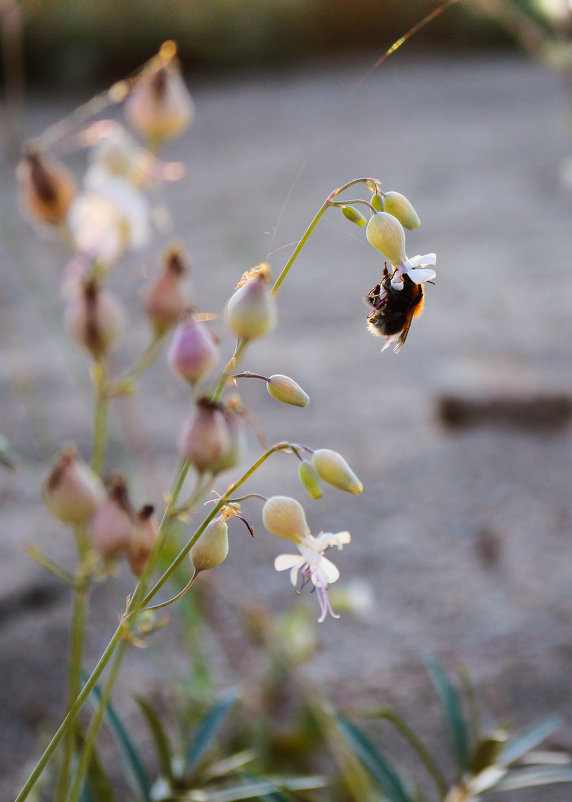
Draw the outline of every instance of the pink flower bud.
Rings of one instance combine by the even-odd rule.
[[[225,312],[225,318],[228,326],[237,338],[247,340],[261,337],[270,332],[276,325],[277,317],[275,300],[270,293],[270,286],[271,282],[269,268],[265,263],[246,273],[237,289],[228,302]]]
[[[186,316],[181,322],[176,330],[168,352],[168,362],[173,371],[193,385],[204,376],[212,368],[219,358],[219,350],[216,340],[205,324],[194,319],[193,313],[190,309]]]
[[[117,476],[111,480],[106,499],[98,506],[89,523],[88,532],[92,544],[106,562],[114,561],[124,554],[130,553],[134,527],[134,514],[129,499],[126,483],[121,477]]]
[[[196,469],[201,473],[208,471],[216,472],[217,463],[230,450],[231,442],[228,425],[220,406],[206,399],[200,399],[197,404],[197,410],[184,426],[179,441],[179,447],[182,454],[191,461]]]
[[[244,414],[241,405],[233,397],[223,405],[222,411],[226,422],[229,436],[229,447],[214,464],[211,469],[215,473],[219,473],[225,470],[229,470],[240,464],[244,455],[245,449],[245,443],[243,421]]]
[[[135,576],[139,576],[144,569],[153,551],[159,535],[157,525],[153,517],[154,508],[150,505],[145,505],[137,514],[132,532],[128,558],[130,569]]]
[[[111,294],[102,288],[93,280],[88,280],[80,288],[77,296],[71,299],[65,311],[65,322],[70,335],[75,342],[90,353],[94,359],[98,359],[107,354],[123,328],[125,323],[125,314],[122,304]]]
[[[76,193],[76,184],[74,178],[64,165],[51,155],[33,150],[29,150],[18,165],[16,173],[19,186],[20,198],[25,210],[38,222],[51,225],[56,225],[64,221],[72,199]]]
[[[139,77],[125,104],[125,114],[129,123],[152,144],[160,144],[179,135],[190,126],[194,117],[194,104],[183,79],[178,65],[174,60],[167,63],[156,62]]]
[[[70,447],[61,451],[51,471],[43,484],[42,492],[44,501],[56,519],[70,526],[76,526],[86,523],[90,518],[98,505],[103,501],[105,494],[103,486],[99,478],[84,461],[79,458],[74,448]]]
[[[167,250],[164,256],[162,266],[155,278],[143,290],[143,304],[154,333],[158,336],[162,336],[178,322],[189,303],[183,277],[188,270],[181,248],[174,246]]]

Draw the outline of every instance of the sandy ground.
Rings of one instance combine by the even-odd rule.
[[[362,479],[366,490],[359,499],[329,489],[321,502],[304,501],[313,530],[351,530],[353,544],[334,558],[345,580],[365,580],[376,600],[370,612],[327,622],[319,628],[320,649],[307,670],[337,700],[355,705],[392,700],[437,737],[439,724],[421,657],[431,651],[449,668],[463,662],[495,714],[521,728],[559,710],[572,722],[571,459],[571,429],[549,413],[546,427],[538,427],[538,395],[570,395],[570,261],[572,196],[559,183],[561,163],[572,148],[565,124],[565,100],[555,79],[520,58],[411,59],[399,53],[361,85],[366,62],[200,83],[193,87],[198,113],[195,128],[166,154],[188,164],[187,178],[167,190],[175,229],[193,256],[195,288],[202,309],[219,312],[241,272],[268,255],[276,272],[328,192],[356,176],[371,175],[413,199],[424,224],[408,237],[408,254],[438,252],[438,278],[401,354],[379,353],[380,343],[365,331],[363,296],[379,279],[380,263],[361,231],[330,210],[281,291],[279,329],[251,349],[243,368],[259,372],[291,374],[313,399],[307,410],[278,407],[259,384],[244,386],[243,398],[272,441],[286,438],[343,452]],[[56,276],[65,258],[54,243],[37,242],[16,212],[10,167],[2,169],[0,426],[19,456],[20,471],[0,473],[3,519],[0,568],[1,799],[10,799],[29,760],[37,754],[38,735],[48,731],[61,711],[69,595],[29,559],[23,548],[32,541],[69,565],[69,537],[45,514],[38,489],[48,461],[62,443],[72,440],[88,453],[91,417],[84,360],[64,341]],[[133,479],[137,501],[159,500],[174,467],[176,437],[187,407],[186,391],[161,362],[143,379],[137,408],[122,407],[136,451],[147,467]],[[237,526],[229,559],[217,572],[222,587],[252,592],[273,611],[301,603],[314,611],[315,599],[296,600],[285,576],[274,574],[271,561],[283,546],[262,531],[258,504],[247,511],[259,534],[252,543]],[[438,417],[441,399],[450,395],[482,403],[502,397],[531,402],[532,417],[520,427],[493,407],[465,428],[446,427]],[[116,361],[118,370],[143,349],[146,336],[134,296],[143,263],[152,267],[166,235],[141,259],[134,260],[112,281],[132,310],[133,323]],[[131,656],[131,677],[140,688],[157,688],[160,662],[168,650],[170,673],[182,665],[172,628],[156,636],[148,651]],[[131,582],[126,574],[96,593],[89,660],[106,643]],[[292,460],[282,455],[270,462],[250,490],[303,496]],[[30,136],[73,108],[74,99],[40,98],[29,103],[25,127]],[[116,417],[110,464],[137,473],[121,452],[121,423]],[[544,792],[519,795],[518,800],[563,800],[570,792]],[[572,743],[568,725],[559,734],[561,743]],[[224,336],[220,319],[212,326]]]

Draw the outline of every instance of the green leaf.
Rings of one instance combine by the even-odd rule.
[[[96,749],[93,747],[85,781],[82,788],[79,802],[114,802],[115,798],[110,781],[103,767]],[[79,754],[84,745],[84,736],[78,732],[76,735],[76,746]]]
[[[370,738],[339,712],[336,716],[344,737],[360,760],[370,772],[391,802],[412,802],[401,777],[377,750]]]
[[[276,790],[269,793],[261,794],[259,798],[264,802],[288,802],[288,798],[283,794],[276,788]],[[261,778],[258,778],[253,775],[245,774],[244,776],[246,780],[257,782],[261,782]]]
[[[153,740],[158,759],[161,774],[173,785],[175,781],[172,768],[171,751],[168,737],[165,730],[155,709],[143,697],[137,696],[133,696],[145,718]]]
[[[492,790],[497,791],[508,791],[530,787],[561,783],[572,783],[572,768],[544,768],[536,767],[512,771],[497,784]]]
[[[467,771],[469,760],[469,735],[459,696],[439,662],[434,658],[429,656],[424,659],[425,665],[440,698],[444,713],[445,722],[447,729],[451,753],[457,766],[459,779]]]
[[[150,782],[139,753],[132,740],[127,729],[110,703],[107,707],[105,715],[105,720],[119,747],[125,766],[127,777],[134,791],[135,795],[141,798],[146,802],[151,802],[150,791]],[[89,698],[93,706],[97,707],[101,698],[101,689],[96,685],[90,694]],[[84,683],[87,678],[86,673],[82,673]]]
[[[194,771],[202,759],[216,736],[222,727],[226,719],[237,699],[238,694],[234,691],[230,691],[224,695],[222,699],[210,708],[200,722],[194,737],[188,749],[184,772],[185,776]]]
[[[300,778],[279,778],[274,781],[261,779],[239,784],[219,790],[207,791],[203,789],[197,792],[190,791],[186,794],[177,798],[181,800],[192,802],[199,799],[203,802],[238,802],[239,800],[273,798],[273,795],[279,794],[281,789],[294,792],[313,790],[324,787],[325,783],[322,777],[304,777]],[[288,799],[281,795],[275,799]]]
[[[498,758],[497,763],[502,766],[507,766],[517,761],[543,741],[563,724],[563,718],[558,715],[554,715],[535,726],[519,738],[507,745]]]

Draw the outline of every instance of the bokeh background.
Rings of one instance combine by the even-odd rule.
[[[129,335],[115,357],[118,372],[142,351],[148,334],[136,301],[144,272],[152,271],[171,236],[179,236],[192,256],[194,289],[203,309],[219,313],[242,271],[267,257],[277,273],[320,204],[333,188],[361,175],[373,175],[413,200],[423,225],[408,237],[408,255],[437,251],[438,278],[401,354],[379,353],[380,343],[366,332],[363,296],[379,279],[380,263],[361,230],[329,211],[281,291],[279,329],[252,348],[243,368],[292,375],[312,397],[308,410],[280,407],[254,382],[241,394],[271,442],[286,438],[342,451],[365,483],[362,497],[347,497],[331,489],[320,502],[305,502],[292,460],[276,456],[250,490],[294,495],[305,503],[313,530],[351,530],[353,544],[335,558],[344,579],[364,582],[374,606],[318,628],[319,650],[305,669],[340,704],[350,709],[393,702],[437,742],[443,737],[421,656],[432,652],[449,668],[464,663],[493,715],[521,728],[557,710],[572,720],[571,582],[570,271],[572,197],[564,177],[572,145],[567,124],[567,96],[559,77],[524,55],[504,29],[463,1],[442,14],[374,71],[370,70],[396,38],[436,7],[435,3],[368,0],[212,0],[201,2],[31,2],[1,4],[4,56],[4,142],[0,202],[0,429],[11,444],[19,470],[0,474],[3,523],[0,544],[0,795],[11,799],[42,736],[61,715],[70,598],[26,556],[25,545],[35,541],[55,558],[70,562],[69,537],[46,514],[38,491],[49,460],[62,443],[74,440],[87,455],[92,420],[84,359],[65,341],[58,279],[66,257],[55,241],[39,239],[18,212],[13,176],[15,145],[71,112],[93,92],[138,67],[167,38],[175,38],[197,108],[196,123],[184,137],[169,145],[166,156],[186,164],[186,177],[165,191],[174,226],[114,276],[113,284],[132,312]],[[137,403],[117,403],[109,464],[130,473],[137,501],[160,501],[171,475],[178,431],[187,411],[187,395],[161,359],[141,382]],[[296,603],[314,611],[314,598],[295,599],[285,577],[271,571],[282,545],[264,533],[255,503],[247,512],[258,533],[252,543],[239,527],[232,533],[231,556],[216,572],[229,608],[246,593],[275,614]],[[186,666],[175,622],[130,659],[121,708],[136,720],[129,685],[158,695]],[[126,573],[95,591],[89,660],[105,644],[131,586]],[[214,665],[219,677],[237,683],[230,664],[214,651]],[[571,746],[572,730],[566,725],[557,736],[560,745]],[[562,800],[562,794],[542,790],[542,800]],[[71,166],[80,173],[83,156],[72,155]],[[221,319],[212,325],[225,338]],[[252,436],[249,455],[260,449]]]

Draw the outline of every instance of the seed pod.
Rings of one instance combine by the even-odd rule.
[[[261,337],[270,332],[276,325],[277,317],[275,300],[270,294],[270,278],[268,270],[255,270],[248,274],[245,282],[237,289],[228,302],[225,312],[225,319],[228,326],[238,339],[248,340]]]
[[[128,123],[152,144],[161,144],[182,134],[192,123],[194,116],[194,104],[183,79],[178,64],[172,61],[161,66],[155,66],[142,74],[138,79],[125,104],[125,113]]]
[[[99,478],[84,461],[79,458],[74,448],[70,447],[61,451],[51,471],[43,484],[42,492],[43,498],[50,511],[58,520],[67,525],[75,526],[87,523],[97,507],[105,497],[105,490]]]
[[[279,374],[276,374],[269,377],[266,387],[270,395],[279,401],[300,407],[306,407],[310,402],[310,398],[298,384],[294,380],[287,376]]]
[[[98,359],[107,354],[124,327],[125,323],[125,314],[122,304],[112,295],[107,291],[99,287],[96,281],[88,280],[81,287],[77,296],[70,301],[65,312],[65,321],[69,334],[75,342],[90,353],[94,359]]]
[[[184,277],[188,269],[181,251],[178,247],[173,246],[167,250],[163,258],[161,269],[155,277],[143,290],[142,298],[144,307],[154,333],[158,336],[162,336],[179,321],[184,311],[190,305],[184,281]]]
[[[129,547],[128,560],[131,571],[136,576],[140,576],[146,565],[153,551],[159,536],[157,525],[153,517],[154,509],[152,505],[145,505],[138,513],[134,523]]]
[[[262,518],[265,527],[270,533],[298,544],[306,537],[310,535],[304,511],[298,501],[289,497],[281,496],[273,496],[265,502],[262,512]]]
[[[360,226],[364,226],[367,221],[365,217],[357,210],[351,206],[342,206],[342,212],[345,217],[352,222]]]
[[[374,209],[379,212],[384,211],[384,199],[381,193],[377,192],[372,195],[370,202]]]
[[[419,226],[421,222],[414,207],[406,197],[399,193],[394,191],[385,193],[384,202],[385,211],[396,217],[403,226],[409,230],[413,230]]]
[[[176,330],[168,352],[168,362],[174,372],[193,385],[205,375],[217,363],[219,356],[219,350],[217,342],[205,324],[194,319],[192,310],[188,310],[186,315],[179,325]]]
[[[366,236],[370,245],[380,252],[393,264],[398,264],[404,256],[405,252],[405,234],[402,225],[396,217],[384,211],[385,212],[378,212],[371,217],[366,228]]]
[[[310,461],[304,460],[299,463],[298,470],[298,475],[301,483],[313,499],[318,499],[322,497],[323,493],[318,473]]]
[[[219,517],[210,522],[190,551],[190,556],[196,573],[213,568],[221,564],[226,558],[229,550],[228,535],[228,525]]]
[[[242,408],[232,398],[223,405],[222,412],[226,422],[229,438],[229,447],[214,464],[211,469],[215,473],[219,473],[225,470],[229,470],[239,465],[243,458],[246,446],[245,443]]]
[[[53,156],[32,149],[28,151],[18,165],[16,172],[22,204],[31,217],[38,222],[50,225],[58,225],[64,221],[72,199],[76,193],[76,184],[72,175],[62,163]]]
[[[179,441],[179,447],[182,454],[192,462],[197,471],[201,473],[208,471],[214,471],[219,460],[229,451],[231,443],[228,426],[220,405],[212,402],[207,399],[200,399],[197,403],[197,410],[184,426]]]
[[[106,499],[99,506],[94,513],[89,523],[88,532],[92,544],[106,562],[113,561],[128,553],[131,547],[134,525],[134,513],[129,500],[127,486],[124,480],[118,476],[114,476],[110,482]]]
[[[320,478],[324,481],[342,490],[356,495],[361,493],[363,489],[363,485],[341,454],[329,449],[317,449],[312,456],[312,463]]]

